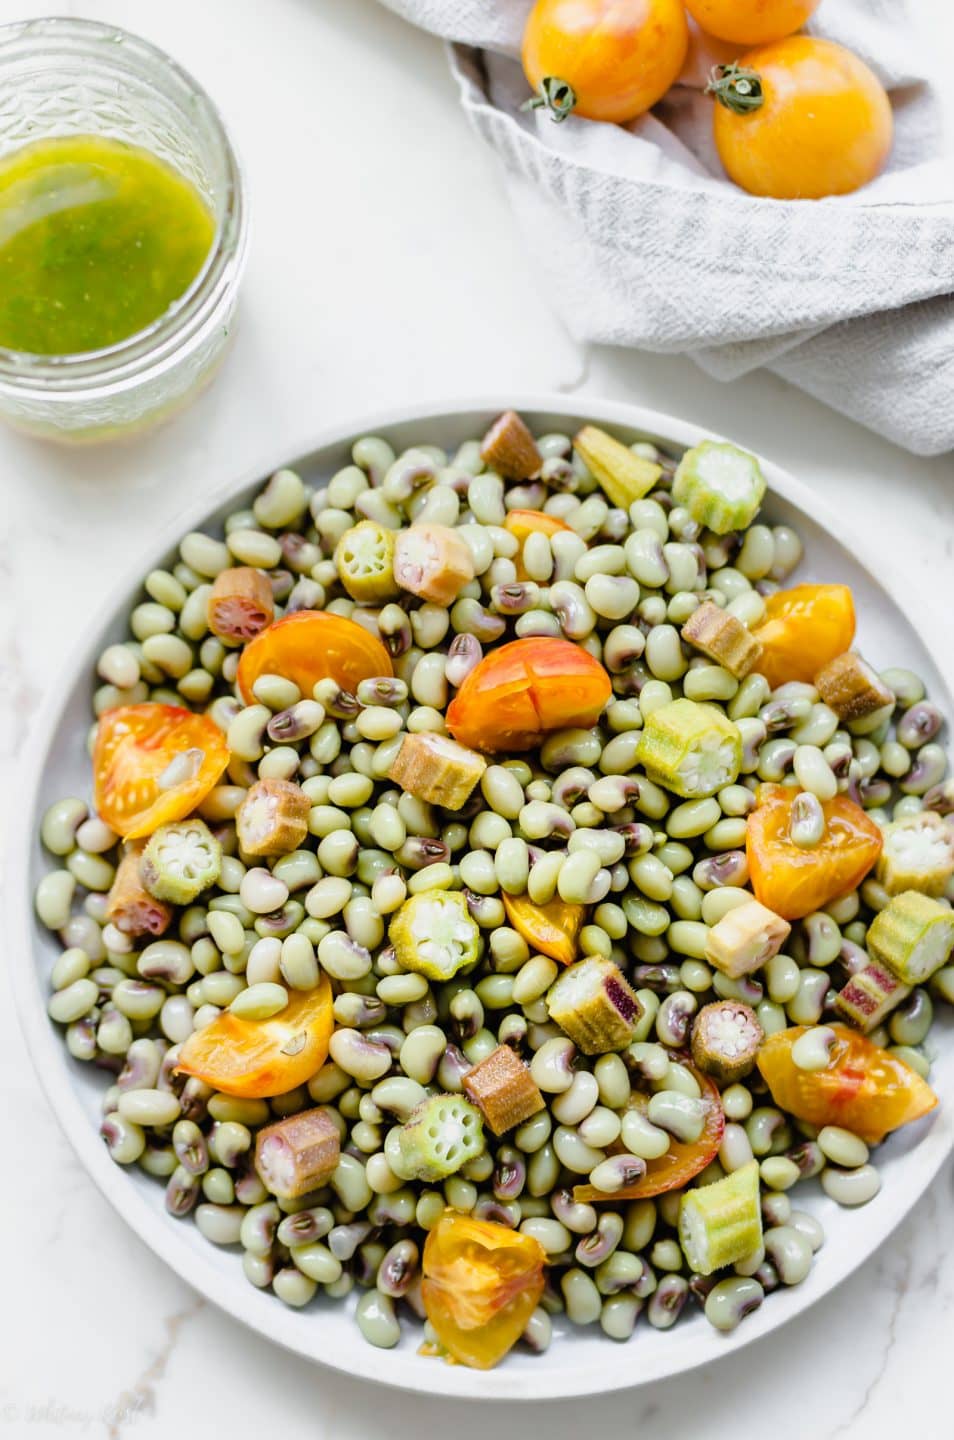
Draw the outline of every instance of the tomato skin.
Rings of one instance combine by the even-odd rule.
[[[825,819],[825,836],[820,844],[810,850],[794,844],[789,835],[792,808],[797,791],[787,786],[761,785],[757,792],[757,806],[748,817],[746,831],[746,852],[753,889],[759,901],[787,921],[803,918],[857,887],[874,866],[883,848],[883,831],[849,796],[840,794],[821,804]]]
[[[815,199],[852,192],[876,178],[888,160],[894,133],[891,103],[879,80],[860,58],[832,41],[797,35],[746,53],[738,62],[742,68],[756,72],[761,79],[763,102],[759,108],[739,115],[716,101],[713,113],[714,140],[728,177],[751,194],[782,199]]]
[[[523,37],[522,56],[525,75],[535,92],[546,77],[556,77],[571,85],[577,97],[575,113],[588,119],[624,124],[651,108],[675,82],[682,68],[688,44],[688,28],[681,0],[554,0],[538,0],[528,18]]]
[[[514,896],[502,892],[501,896],[509,924],[533,949],[565,965],[569,965],[576,957],[577,940],[585,912],[584,906],[571,904],[556,898],[545,904],[535,905],[526,895]]]
[[[519,1339],[543,1292],[545,1253],[537,1239],[494,1222],[476,1220],[448,1209],[428,1234],[423,1253],[422,1297],[426,1314],[442,1346],[456,1360],[472,1368],[488,1369],[497,1364]]]
[[[228,765],[229,753],[223,733],[211,719],[179,707],[148,702],[110,709],[99,719],[93,756],[94,802],[99,817],[126,840],[148,836],[161,825],[189,816],[216,783]],[[160,789],[158,779],[177,755],[194,748],[204,754],[197,775],[169,789]]]
[[[508,512],[503,526],[522,543],[531,533],[541,533],[549,537],[557,533],[571,532],[571,527],[557,517],[542,511],[523,509],[515,509]]]
[[[850,649],[855,633],[855,616],[852,591],[845,585],[802,584],[767,596],[764,619],[752,631],[753,636],[762,646],[762,654],[756,667],[773,689],[788,681],[811,682],[822,667]]]
[[[521,582],[530,579],[523,564],[522,553],[524,543],[530,534],[539,533],[549,537],[558,533],[571,532],[571,527],[557,517],[541,511],[516,509],[508,512],[503,527],[516,537],[521,547],[513,558],[517,581]]]
[[[827,1026],[837,1035],[825,1070],[811,1072],[798,1069],[791,1057],[792,1045],[812,1026],[794,1026],[773,1034],[764,1041],[757,1059],[758,1067],[770,1090],[775,1103],[799,1119],[816,1126],[835,1125],[849,1130],[869,1144],[881,1143],[886,1134],[930,1112],[939,1102],[931,1087],[912,1068],[846,1025],[835,1023]]]
[[[343,689],[353,693],[361,679],[393,676],[391,659],[383,644],[355,621],[322,611],[301,610],[285,616],[260,632],[242,651],[237,674],[239,689],[246,704],[254,701],[252,686],[263,673],[274,673],[295,681],[305,698],[310,698],[314,684],[319,680],[330,677]]]
[[[702,1100],[706,1110],[703,1133],[699,1140],[689,1145],[672,1138],[668,1152],[661,1157],[648,1161],[645,1175],[637,1182],[611,1194],[601,1191],[590,1185],[574,1186],[574,1201],[586,1203],[611,1202],[647,1198],[683,1187],[714,1159],[721,1143],[725,1125],[725,1118],[719,1090],[713,1079],[684,1059],[680,1061],[692,1073],[700,1087]],[[647,1111],[648,1096],[634,1090],[629,1105]],[[622,1144],[618,1142],[609,1151],[622,1151]]]
[[[547,732],[564,727],[593,726],[612,693],[612,683],[604,667],[577,644],[553,637],[524,637],[490,652],[466,678],[446,712],[447,728],[460,743],[488,752],[527,750],[535,747]]]
[[[334,1024],[331,984],[325,975],[312,991],[294,993],[286,1008],[264,1021],[238,1018],[226,1010],[183,1042],[176,1071],[197,1077],[221,1092],[243,1098],[266,1098],[288,1092],[310,1079],[325,1061]],[[296,1049],[302,1035],[305,1041]]]
[[[722,40],[744,45],[759,46],[780,40],[800,29],[817,9],[822,0],[684,0],[688,12],[706,33]]]

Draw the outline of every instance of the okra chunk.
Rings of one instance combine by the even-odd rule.
[[[334,561],[341,581],[350,596],[360,603],[379,602],[393,597],[399,592],[394,577],[395,536],[393,532],[370,520],[364,520],[344,532],[335,548]]]
[[[294,1199],[326,1184],[336,1169],[340,1158],[340,1142],[338,1128],[324,1109],[314,1108],[285,1118],[259,1131],[256,1140],[254,1163],[260,1179],[270,1193],[282,1199]]]
[[[479,950],[479,928],[470,913],[465,898],[460,892],[435,889],[418,893],[405,902],[391,922],[389,936],[399,963],[405,970],[413,971],[433,980],[445,981],[477,961]]]
[[[153,897],[177,905],[188,905],[204,890],[219,879],[222,852],[221,846],[201,819],[191,818],[183,821],[160,826],[148,840],[140,865],[140,875],[145,887]]]
[[[489,468],[506,479],[517,480],[528,479],[540,470],[543,460],[532,434],[520,416],[515,411],[511,410],[502,414],[491,426],[484,436],[481,445],[481,457]]]
[[[617,966],[611,960],[589,957],[570,966],[553,984],[547,994],[546,1003],[551,1018],[585,1054],[601,1054],[622,1049],[631,1042],[637,1024],[644,1012],[641,1002]]]
[[[866,1034],[880,1025],[887,1015],[910,994],[911,988],[898,979],[887,967],[872,961],[861,970],[852,975],[835,998],[835,1009],[846,1019]]]
[[[475,576],[471,551],[453,528],[436,524],[415,524],[395,534],[394,574],[398,585],[403,589],[428,601],[448,607],[457,599],[460,592]]]
[[[760,1249],[762,1234],[758,1161],[751,1160],[723,1179],[688,1191],[682,1196],[678,1224],[679,1242],[691,1270],[700,1275],[709,1275],[715,1271],[747,1259]]]
[[[574,447],[592,474],[598,481],[613,505],[626,509],[653,489],[662,473],[659,465],[635,454],[629,447],[598,427],[587,425],[578,432],[574,439]]]
[[[159,936],[165,932],[171,922],[173,914],[171,906],[148,892],[141,877],[140,868],[143,851],[143,842],[130,842],[127,846],[117,869],[107,900],[106,918],[122,933],[134,937],[145,935]]]
[[[636,753],[637,762],[651,780],[683,798],[709,797],[736,780],[742,763],[742,745],[739,730],[722,711],[711,705],[680,698],[663,705],[651,713],[645,723]]]
[[[757,970],[780,951],[791,930],[789,923],[755,899],[729,910],[710,930],[706,938],[705,957],[709,963],[728,977],[735,979]]]
[[[443,735],[430,732],[407,734],[387,775],[405,791],[427,802],[456,811],[467,801],[487,767],[486,761],[476,752]]]
[[[954,947],[954,912],[934,899],[911,889],[893,897],[887,906],[876,915],[868,932],[867,945],[873,958],[885,965],[906,985],[915,986],[926,980],[947,962]]]
[[[207,622],[212,633],[229,645],[244,644],[270,625],[274,617],[274,601],[271,585],[266,575],[253,567],[243,566],[226,569],[218,574],[214,582],[207,605]]]
[[[943,895],[954,871],[954,825],[933,811],[907,815],[885,826],[883,849],[876,866],[876,877],[890,894],[895,895],[910,889],[935,897]]]
[[[729,443],[706,440],[685,452],[676,470],[672,487],[673,500],[688,509],[691,516],[698,524],[719,534],[745,529],[752,523],[761,505],[766,486],[758,460],[752,455]]]
[[[682,627],[681,634],[684,640],[716,663],[728,670],[737,679],[743,679],[756,665],[762,649],[761,645],[738,619],[707,599],[702,603]]]
[[[894,703],[895,696],[873,668],[857,652],[846,652],[828,662],[813,679],[823,702],[845,723],[855,721]]]
[[[546,1105],[526,1063],[507,1045],[501,1045],[464,1076],[462,1083],[465,1093],[481,1112],[485,1121],[496,1136],[500,1135],[520,1124]]]
[[[446,1179],[485,1151],[485,1142],[481,1117],[475,1106],[461,1096],[438,1094],[423,1101],[414,1109],[405,1124],[390,1130],[384,1151],[391,1168],[399,1178],[433,1183]]]
[[[693,1059],[698,1068],[713,1076],[721,1084],[728,1084],[740,1080],[752,1070],[764,1033],[755,1013],[747,1004],[731,1000],[722,1000],[704,1006],[698,1013],[693,1024],[691,1046]]]
[[[247,855],[270,856],[286,854],[298,848],[307,835],[310,801],[301,787],[288,780],[270,778],[258,781],[251,786],[236,813],[236,829],[240,847]]]

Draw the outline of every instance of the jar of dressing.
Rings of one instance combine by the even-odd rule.
[[[103,440],[153,424],[185,405],[214,372],[230,337],[246,247],[247,217],[241,173],[221,118],[205,91],[163,51],[111,25],[59,17],[0,26],[0,418],[39,436],[62,440]]]

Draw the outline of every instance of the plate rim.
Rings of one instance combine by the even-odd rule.
[[[230,1278],[217,1265],[183,1241],[164,1215],[157,1214],[123,1175],[92,1128],[71,1078],[62,1041],[48,1019],[32,938],[33,904],[29,874],[44,760],[60,720],[63,697],[89,665],[81,645],[60,672],[63,683],[43,698],[19,774],[17,816],[10,838],[9,890],[14,914],[10,972],[17,1015],[32,1063],[59,1126],[101,1194],[144,1244],[194,1290],[265,1339],[349,1377],[426,1396],[500,1401],[558,1399],[621,1391],[686,1372],[729,1355],[774,1332],[828,1294],[873,1255],[923,1195],[954,1148],[954,1125],[944,1109],[919,1143],[921,1165],[915,1189],[906,1191],[903,1205],[880,1216],[857,1255],[827,1251],[823,1282],[790,1289],[728,1336],[713,1331],[709,1342],[670,1335],[671,1355],[649,1375],[626,1364],[626,1351],[607,1342],[606,1357],[581,1369],[570,1364],[547,1373],[545,1393],[526,1370],[481,1372],[429,1362],[424,1380],[415,1366],[404,1376],[399,1369],[410,1358],[407,1351],[382,1351],[348,1342],[356,1337],[347,1329],[340,1353],[313,1353],[297,1334],[296,1314],[250,1287],[242,1302],[236,1299],[238,1272]],[[262,478],[328,448],[400,425],[472,421],[478,427],[503,410],[566,416],[642,431],[681,446],[724,437],[710,428],[654,408],[585,395],[543,391],[446,398],[351,416],[307,434],[303,442],[282,444],[232,477],[226,476],[142,546],[82,629],[94,634],[109,625],[139,587],[153,559],[174,548],[183,535]],[[847,549],[842,526],[827,501],[781,466],[756,451],[770,490],[799,509]],[[890,556],[880,558],[876,571],[868,548],[851,545],[854,560],[907,621],[927,607],[919,583],[901,575]],[[921,636],[926,652],[946,683],[946,667],[931,641]],[[267,1329],[256,1314],[264,1300],[269,1308]]]

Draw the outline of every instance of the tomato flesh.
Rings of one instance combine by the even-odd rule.
[[[791,812],[797,792],[793,787],[767,785],[759,786],[757,808],[749,814],[746,830],[746,852],[755,898],[786,920],[801,919],[857,887],[876,863],[883,845],[883,832],[861,807],[844,794],[822,803],[826,829],[821,843],[812,849],[799,846],[790,838]]]
[[[243,1019],[225,1011],[183,1042],[176,1070],[200,1079],[224,1093],[243,1098],[265,1098],[285,1093],[308,1081],[325,1061],[333,1028],[333,998],[329,980],[323,975],[314,990],[295,993],[283,1010],[265,1020]]]
[[[570,641],[551,637],[528,637],[511,642],[489,653],[466,678],[446,713],[447,728],[460,743],[489,752],[528,750],[538,745],[546,732],[565,727],[589,727],[595,723],[612,693],[611,680],[602,665],[584,650]]]
[[[315,683],[330,677],[343,689],[353,693],[362,679],[393,676],[391,659],[383,644],[355,621],[322,611],[301,610],[283,617],[260,632],[242,651],[237,674],[240,692],[247,703],[254,701],[253,684],[263,674],[275,674],[294,681],[305,698],[310,698]]]
[[[752,632],[763,647],[757,667],[773,689],[788,681],[811,682],[824,665],[850,649],[855,633],[855,618],[852,592],[847,586],[802,584],[766,597],[765,617]]]
[[[576,943],[585,913],[583,906],[566,903],[557,898],[545,904],[536,905],[524,895],[514,896],[501,892],[504,908],[511,927],[536,951],[566,965],[570,964],[576,956]]]
[[[522,558],[523,544],[530,534],[539,533],[548,537],[561,532],[570,532],[571,528],[564,521],[543,511],[514,509],[508,513],[503,526],[519,541],[520,549],[513,558],[517,581],[522,582],[530,578],[527,573]]]
[[[911,1067],[850,1027],[837,1023],[829,1027],[836,1035],[825,1070],[817,1071],[799,1070],[792,1058],[792,1046],[810,1027],[797,1025],[771,1035],[764,1041],[756,1061],[776,1104],[799,1119],[818,1127],[833,1125],[847,1129],[871,1145],[882,1142],[886,1134],[930,1112],[939,1102],[931,1087]]]
[[[429,1233],[424,1247],[422,1293],[425,1312],[442,1346],[452,1358],[473,1368],[490,1369],[504,1357],[520,1337],[543,1292],[545,1253],[537,1240],[496,1222],[480,1221],[448,1209]]]
[[[190,814],[218,781],[228,764],[229,752],[223,733],[211,719],[179,707],[147,702],[108,710],[99,720],[93,756],[94,800],[98,816],[126,840],[148,836],[161,825],[179,820]],[[177,757],[181,757],[182,779],[164,778]]]
[[[647,1170],[640,1180],[613,1193],[604,1192],[591,1185],[574,1186],[574,1200],[582,1203],[609,1202],[646,1198],[684,1187],[715,1158],[722,1140],[725,1122],[720,1093],[714,1081],[693,1065],[682,1060],[683,1064],[693,1075],[700,1087],[705,1116],[703,1131],[699,1140],[690,1144],[672,1139],[668,1150],[663,1156],[647,1161]],[[646,1113],[649,1096],[637,1091],[632,1094],[629,1105]],[[617,1153],[624,1148],[618,1143],[608,1149]]]

